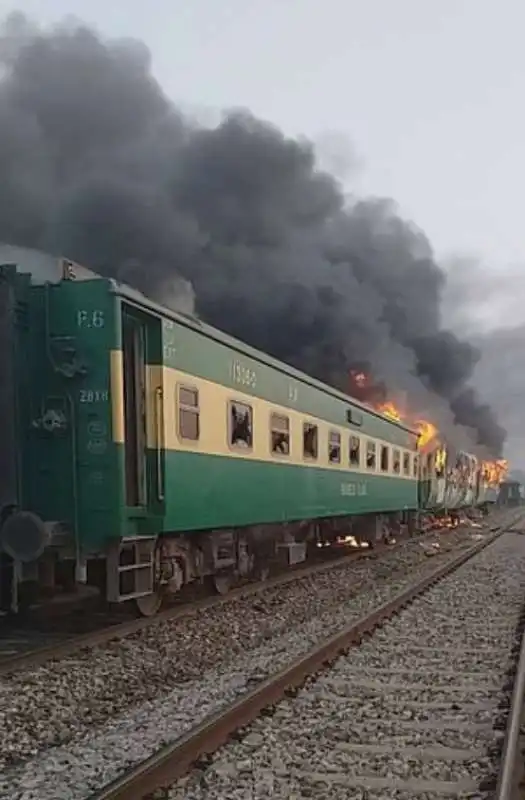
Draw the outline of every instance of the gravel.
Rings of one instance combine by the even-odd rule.
[[[472,544],[472,536],[455,531],[440,538],[441,550],[431,559],[429,545],[415,539],[382,556],[332,568],[284,586],[269,588],[256,595],[171,622],[159,623],[133,635],[23,673],[0,679],[0,797],[25,799],[82,798],[199,722],[305,651],[321,639],[384,602],[415,579],[435,569],[441,559],[450,558],[451,552]]]
[[[511,650],[519,639],[518,626],[523,608],[525,584],[525,537],[506,534],[383,626],[359,648],[352,649],[329,670],[308,682],[295,698],[282,701],[271,716],[260,717],[244,731],[243,737],[219,750],[209,763],[157,796],[172,800],[217,800],[272,797],[300,800],[306,797],[346,798],[432,800],[449,796],[483,800],[494,795],[487,782],[497,776],[506,712],[499,705],[510,696],[509,675],[516,659]]]

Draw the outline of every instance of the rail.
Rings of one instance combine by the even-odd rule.
[[[278,586],[283,586],[303,578],[325,571],[344,567],[363,558],[376,558],[387,552],[392,552],[396,547],[412,540],[403,536],[396,545],[382,544],[373,549],[357,549],[345,556],[339,556],[323,562],[288,570],[269,579],[237,587],[224,596],[207,597],[194,602],[169,608],[152,617],[140,618],[117,623],[53,643],[7,657],[0,657],[0,676],[30,667],[37,667],[50,660],[64,658],[79,650],[105,644],[111,641],[137,633],[148,627],[169,621],[175,621],[184,617],[254,595]],[[436,532],[430,532],[412,541],[424,541],[427,537],[432,537]]]
[[[525,629],[522,635],[520,652],[515,674],[514,683],[506,731],[502,755],[502,765],[496,789],[495,800],[510,800],[514,797],[520,776],[518,770],[518,762],[519,756],[518,747],[520,739],[523,714],[523,707],[525,695]]]
[[[212,716],[172,744],[167,745],[149,758],[127,772],[100,791],[92,795],[90,800],[138,800],[183,776],[198,759],[214,752],[237,730],[252,722],[264,709],[280,701],[283,697],[299,688],[307,678],[335,660],[343,651],[360,642],[364,636],[370,633],[415,598],[484,549],[515,523],[511,523],[508,527],[498,531],[438,568],[425,578],[400,593],[391,600],[314,648],[224,710]]]

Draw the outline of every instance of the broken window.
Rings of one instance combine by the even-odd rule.
[[[289,455],[290,451],[290,422],[288,417],[273,412],[270,417],[270,425],[271,445],[272,453],[279,455]]]
[[[311,423],[303,423],[303,451],[304,457],[308,458],[317,459],[318,455],[318,426]]]
[[[251,406],[238,402],[230,402],[230,444],[236,447],[251,448],[253,443],[253,410]]]
[[[340,463],[341,459],[341,437],[339,433],[335,431],[329,431],[328,454],[330,463]]]
[[[366,461],[366,465],[368,469],[376,469],[376,443],[369,441],[367,444]]]
[[[199,421],[200,414],[199,409],[199,395],[197,389],[184,386],[179,386],[178,391],[179,436],[182,438],[195,441],[199,439],[200,432]]]
[[[389,448],[383,444],[381,447],[380,466],[382,472],[387,472],[389,468]]]
[[[419,467],[419,463],[418,456],[414,456],[413,463],[413,477],[417,478],[418,477]]]
[[[410,454],[408,453],[404,453],[403,456],[403,471],[404,475],[409,476],[410,472]]]
[[[350,465],[360,466],[360,441],[359,437],[355,436],[350,436],[349,445],[349,461]]]

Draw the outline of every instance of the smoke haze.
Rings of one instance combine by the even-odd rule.
[[[462,336],[468,337],[480,351],[481,356],[473,375],[473,382],[490,404],[509,432],[505,453],[515,466],[525,467],[525,437],[524,414],[525,382],[525,327],[523,310],[525,306],[525,273],[522,264],[514,264],[496,269],[489,269],[475,257],[456,257],[447,264],[447,282],[443,306],[448,324]]]
[[[479,400],[470,382],[480,354],[477,348],[443,328],[441,309],[446,280],[423,233],[399,215],[391,200],[347,198],[337,178],[321,168],[312,144],[286,138],[278,129],[243,110],[228,111],[216,127],[205,128],[187,118],[167,99],[150,73],[150,55],[144,44],[133,41],[105,41],[80,24],[71,22],[51,31],[39,31],[19,13],[7,18],[0,44],[0,241],[62,254],[97,271],[133,285],[160,301],[192,305],[204,320],[346,391],[349,387],[349,370],[359,364],[392,391],[404,391],[415,414],[428,414],[461,447],[500,455],[505,436],[490,407]],[[339,139],[328,139],[332,168],[347,173],[351,158]]]

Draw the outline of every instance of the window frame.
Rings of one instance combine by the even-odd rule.
[[[350,467],[354,467],[361,468],[361,444],[362,442],[361,437],[355,434],[350,434],[348,440],[349,448],[348,459],[348,463]],[[354,439],[357,443],[357,460],[355,461],[352,460],[352,442]]]
[[[292,442],[291,429],[291,421],[289,415],[276,411],[270,411],[269,420],[269,447],[272,457],[281,458],[289,458],[291,454],[291,446]],[[284,433],[284,431],[280,431],[274,427],[272,421],[274,417],[278,417],[283,420],[287,420],[288,452],[285,453],[273,450],[273,432]]]
[[[254,410],[252,405],[242,400],[237,400],[231,397],[227,401],[226,411],[227,413],[227,439],[228,447],[234,452],[253,452],[254,446]],[[232,442],[233,429],[232,424],[232,406],[240,406],[244,408],[248,408],[250,411],[251,435],[251,445],[240,445]]]
[[[402,465],[401,452],[400,448],[396,448],[392,447],[392,471],[394,475],[401,476],[402,472]],[[398,468],[396,471],[396,453],[397,455],[397,460]]]
[[[368,439],[366,440],[365,461],[365,469],[371,472],[377,472],[377,442],[374,440]],[[374,458],[374,463],[371,467],[368,463],[369,449],[371,447],[373,448]]]
[[[319,460],[319,425],[316,423],[303,420],[302,429],[302,458],[307,461],[313,462]],[[316,433],[316,452],[315,456],[310,455],[305,452],[305,430],[307,426],[315,429]]]
[[[331,465],[340,465],[342,462],[342,439],[340,431],[333,429],[329,429],[328,433],[327,446],[327,451],[328,463]],[[337,443],[338,451],[338,460],[331,460],[330,455],[332,444],[332,436],[337,437],[338,445]]]
[[[390,472],[390,449],[389,445],[386,445],[381,443],[380,448],[379,469],[381,473],[385,474]],[[383,454],[386,453],[386,467],[383,467]]]
[[[181,442],[200,442],[201,434],[200,416],[201,412],[199,387],[193,385],[180,382],[176,384],[175,402],[176,408],[176,424],[177,436]],[[197,438],[186,437],[182,434],[181,415],[183,411],[194,414],[197,418]],[[197,406],[190,406],[185,403],[181,403],[180,396],[181,390],[184,390],[196,393]]]
[[[409,452],[403,451],[402,455],[403,455],[402,463],[403,467],[403,471],[402,474],[406,477],[410,477],[411,456]]]

